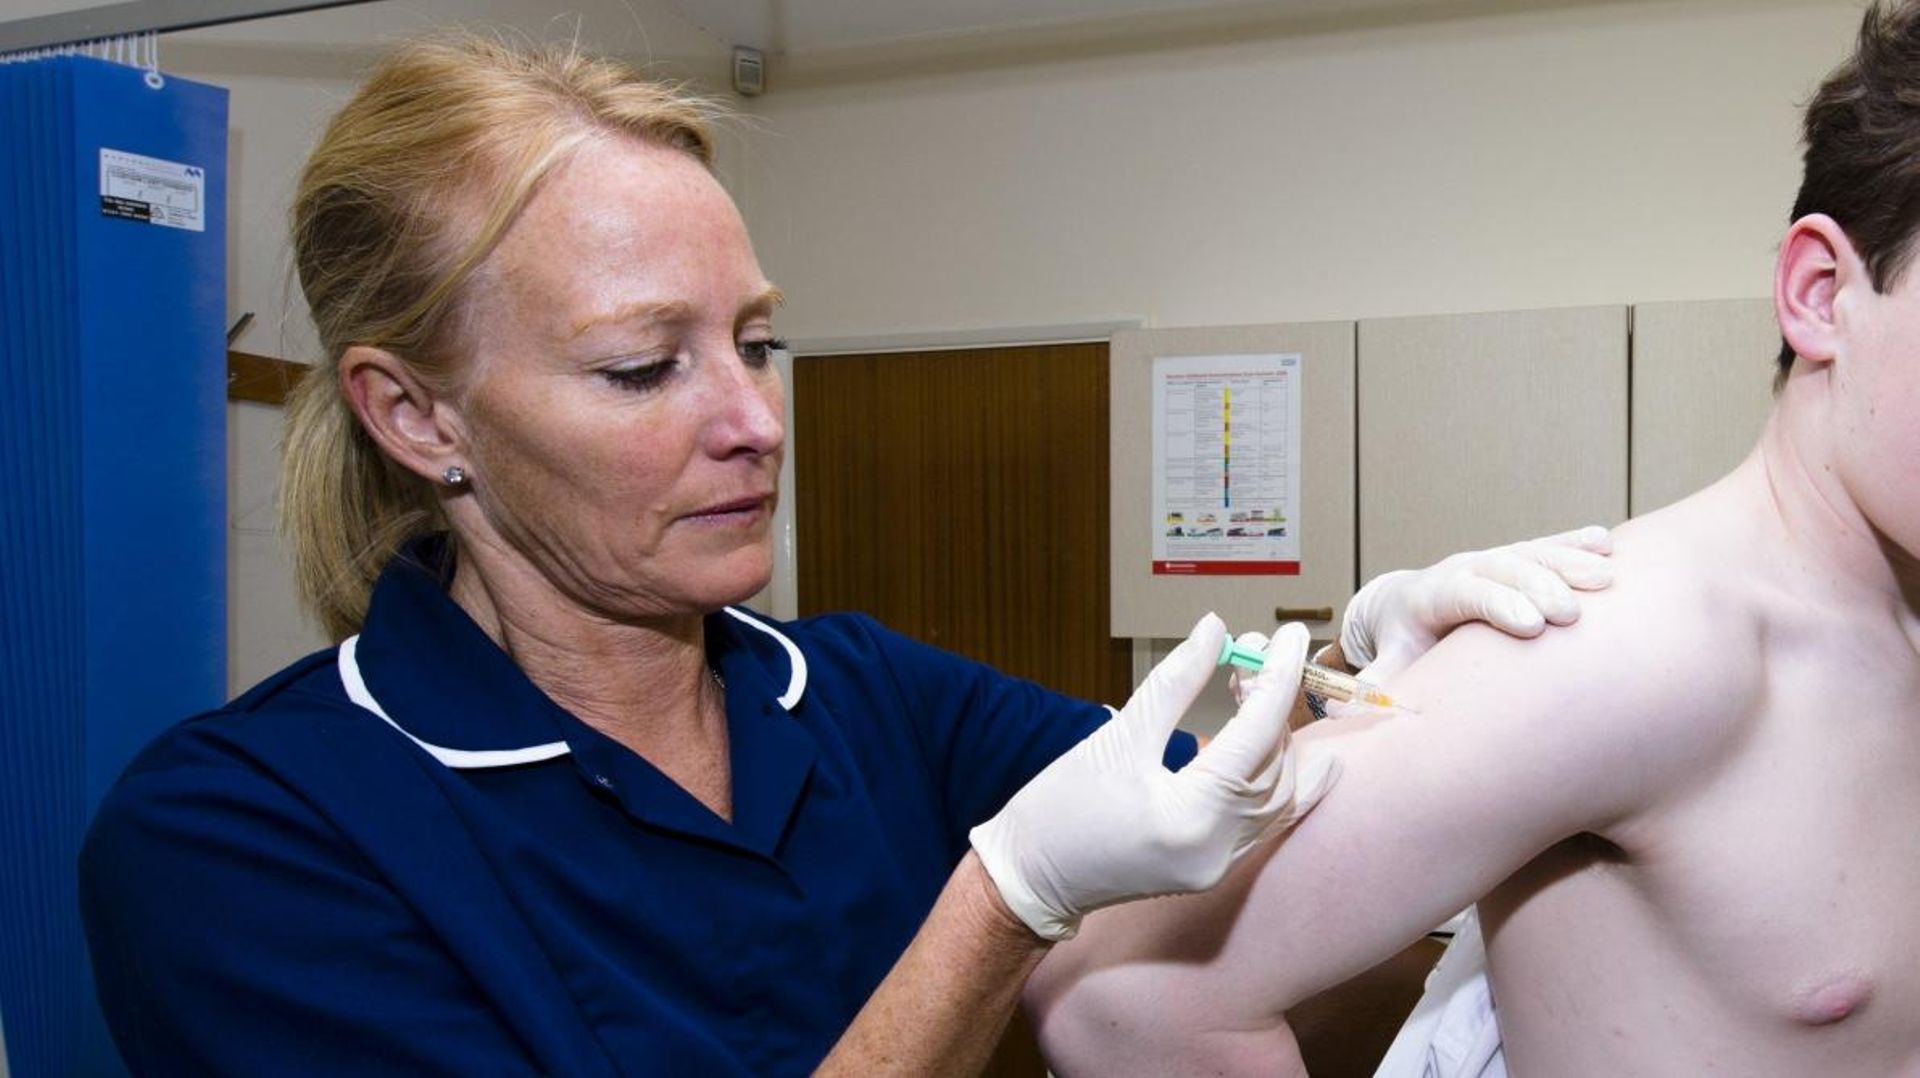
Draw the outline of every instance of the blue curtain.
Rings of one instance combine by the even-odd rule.
[[[225,688],[225,264],[226,90],[80,56],[0,65],[0,476],[0,860],[0,1019],[14,1076],[122,1073],[99,1017],[76,907],[76,857],[87,820],[108,786],[143,744],[172,722],[219,703]]]

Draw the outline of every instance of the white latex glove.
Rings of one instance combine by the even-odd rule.
[[[1036,775],[995,817],[971,830],[971,843],[1008,907],[1039,935],[1055,941],[1072,937],[1083,914],[1108,905],[1146,896],[1203,890],[1221,881],[1231,864],[1263,838],[1305,815],[1331,785],[1338,771],[1331,754],[1320,754],[1310,773],[1297,781],[1286,721],[1298,684],[1308,638],[1304,626],[1286,625],[1276,635],[1244,705],[1214,739],[1181,772],[1167,772],[1162,763],[1164,749],[1177,723],[1216,670],[1225,632],[1221,619],[1210,614],[1154,669],[1118,715]]]
[[[1580,609],[1574,590],[1599,590],[1612,583],[1610,534],[1604,527],[1591,527],[1487,550],[1456,554],[1425,569],[1390,572],[1370,580],[1348,604],[1340,636],[1341,651],[1350,668],[1366,669],[1369,681],[1383,682],[1426,652],[1452,628],[1470,621],[1484,621],[1516,637],[1533,637],[1549,624],[1566,625],[1578,620]]]

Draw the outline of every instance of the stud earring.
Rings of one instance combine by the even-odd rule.
[[[466,484],[467,476],[463,468],[457,465],[449,465],[443,473],[443,480],[450,486],[458,487]]]

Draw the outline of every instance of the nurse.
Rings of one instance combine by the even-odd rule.
[[[1306,634],[1280,631],[1240,713],[1205,750],[1172,728],[1212,672],[1224,629],[1209,615],[1116,716],[900,637],[857,615],[777,623],[733,606],[765,585],[783,433],[772,318],[781,294],[760,272],[736,209],[713,177],[704,106],[612,63],[464,38],[406,46],[383,64],[333,121],[306,167],[294,209],[296,264],[327,355],[291,404],[283,474],[284,515],[305,600],[339,642],[151,745],[106,797],[81,858],[81,898],[105,1014],[136,1073],[739,1074],[973,1072],[990,1053],[1028,972],[1089,911],[1138,896],[1208,888],[1246,850],[1308,811],[1332,776],[1296,776],[1285,744]],[[1376,589],[1357,633],[1416,641],[1474,615],[1529,629],[1576,614],[1562,577],[1598,571],[1575,545],[1547,545]]]

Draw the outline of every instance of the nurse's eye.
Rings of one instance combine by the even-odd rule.
[[[641,392],[656,389],[667,381],[679,366],[676,359],[665,359],[636,366],[601,369],[600,374],[615,387]]]
[[[771,362],[773,353],[786,350],[787,342],[779,337],[740,342],[738,348],[741,356],[748,366],[756,368],[764,367]]]

